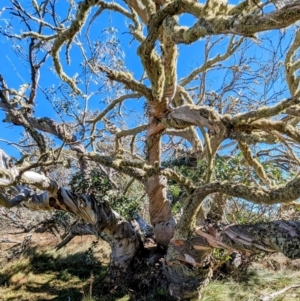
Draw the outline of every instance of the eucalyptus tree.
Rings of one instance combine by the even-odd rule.
[[[87,222],[91,233],[105,232],[110,238],[112,245],[111,264],[125,272],[143,244],[138,231],[112,207],[107,199],[97,199],[94,194],[75,192],[57,178],[50,177],[49,169],[69,169],[69,174],[79,169],[86,178],[93,169],[101,169],[108,177],[112,171],[141,183],[149,203],[148,212],[157,243],[166,249],[163,271],[168,281],[168,292],[176,298],[185,299],[197,297],[202,286],[209,281],[213,271],[212,250],[217,248],[271,252],[281,252],[292,259],[300,256],[300,223],[295,221],[276,221],[251,225],[227,225],[202,220],[203,204],[208,196],[213,196],[214,208],[221,208],[224,203],[217,196],[231,196],[257,204],[296,204],[300,194],[298,169],[299,131],[299,60],[300,32],[296,26],[300,16],[300,1],[266,1],[246,0],[236,4],[225,1],[157,0],[131,0],[114,2],[98,0],[86,0],[82,2],[49,0],[41,1],[5,0],[1,12],[1,41],[5,47],[12,70],[1,70],[0,85],[0,107],[5,116],[4,122],[22,128],[36,151],[28,160],[28,143],[12,141],[20,150],[21,158],[15,163],[2,149],[0,164],[0,204],[5,207],[23,206],[33,210],[62,210],[70,212]],[[201,177],[192,181],[171,166],[164,167],[162,161],[169,155],[175,156],[183,154],[207,165]],[[167,191],[168,179],[175,181],[185,190],[182,211],[176,222]],[[229,157],[238,153],[243,156],[244,171],[233,175],[230,165],[223,169],[222,179],[217,176],[215,159],[222,156]],[[40,103],[55,111],[38,117]],[[270,170],[271,166],[281,173],[280,182]],[[186,50],[187,45],[193,54],[191,59]],[[49,145],[48,139],[52,139],[54,145]]]

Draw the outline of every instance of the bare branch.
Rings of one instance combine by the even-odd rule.
[[[271,182],[267,176],[263,167],[260,163],[259,161],[252,157],[251,150],[248,144],[241,141],[238,141],[239,147],[241,150],[244,156],[244,157],[250,166],[252,166],[256,172],[258,176],[262,181],[265,184],[269,187],[271,186]]]
[[[298,143],[300,142],[300,134],[298,130],[293,126],[285,122],[281,121],[271,121],[263,119],[256,121],[251,124],[255,129],[259,129],[264,131],[268,131],[273,130],[277,131],[288,136]]]
[[[127,0],[126,2],[130,7],[134,9],[134,10],[139,16],[145,24],[147,24],[149,19],[148,14],[144,5],[138,0]]]
[[[105,117],[105,116],[109,111],[113,109],[119,104],[123,102],[124,100],[133,98],[137,98],[141,97],[141,94],[133,93],[131,94],[129,94],[123,95],[117,98],[110,102],[110,104],[99,114],[94,118],[87,121],[88,123],[92,123],[91,135],[93,135],[94,131],[95,131],[96,123]]]
[[[255,121],[264,118],[269,118],[279,114],[280,113],[292,106],[297,105],[300,103],[300,98],[290,98],[280,102],[280,103],[272,107],[262,107],[257,110],[248,112],[246,113],[238,114],[231,118],[230,123],[234,126],[236,126],[246,124],[250,124]]]
[[[24,114],[24,112],[18,110],[18,105],[20,105],[23,95],[19,95],[11,101],[9,95],[9,90],[6,83],[0,74],[1,91],[0,89],[0,99],[3,101],[0,101],[0,108],[2,108],[9,113],[9,119],[17,124],[23,125],[24,127],[31,136],[34,139],[38,146],[41,154],[46,153],[46,144],[43,135],[38,132],[32,125],[28,120],[28,114]],[[22,93],[25,92],[21,86],[20,92]],[[16,101],[16,103],[13,102]],[[22,110],[22,105],[21,108]]]
[[[300,30],[298,29],[296,33],[294,41],[290,47],[287,53],[285,61],[285,66],[287,83],[289,87],[291,95],[294,96],[298,96],[299,94],[299,86],[300,80],[299,76],[296,75],[296,73],[299,69],[299,58],[295,57],[296,52],[300,46]]]
[[[116,139],[119,139],[126,136],[134,135],[134,136],[141,132],[146,130],[148,126],[149,125],[142,125],[131,129],[125,130],[123,130],[117,133],[116,135]]]
[[[197,75],[208,70],[212,68],[218,63],[223,61],[230,57],[238,48],[243,42],[246,39],[242,38],[237,41],[235,41],[235,36],[233,36],[229,42],[225,53],[221,55],[219,54],[213,58],[205,62],[202,66],[197,68],[194,70],[187,76],[179,81],[181,86],[185,86],[191,82]]]
[[[67,83],[68,83],[75,93],[82,94],[81,90],[77,86],[75,80],[66,75],[62,67],[59,56],[59,52],[64,43],[67,41],[69,46],[73,40],[78,32],[80,31],[86,20],[89,12],[91,8],[96,2],[96,0],[91,1],[84,1],[80,2],[78,6],[78,10],[74,20],[71,24],[68,29],[64,30],[54,41],[52,48],[52,56],[55,69],[60,78]]]
[[[178,130],[174,129],[168,129],[164,132],[168,135],[173,136],[178,136],[183,138],[189,141],[192,145],[193,152],[198,156],[196,157],[200,157],[203,152],[203,146],[201,141],[194,127],[189,127],[187,128]]]
[[[292,285],[284,288],[267,296],[261,297],[260,300],[263,301],[270,301],[276,297],[287,292],[287,291],[292,289],[299,288],[300,286],[300,284],[296,285]]]
[[[161,120],[161,122],[165,128],[171,128],[182,129],[192,125],[194,125],[207,128],[214,133],[220,133],[224,125],[222,124],[220,116],[211,108],[192,105],[184,105],[174,109],[169,113],[164,116]]]
[[[113,250],[111,257],[112,263],[125,269],[140,246],[140,237],[133,229],[130,223],[121,218],[118,214],[111,209],[107,201],[99,202],[92,196],[85,194],[76,194],[60,186],[54,181],[49,178],[34,172],[28,171],[19,176],[18,181],[35,186],[45,192],[38,193],[25,186],[18,186],[14,187],[18,193],[13,199],[9,200],[4,194],[0,193],[0,205],[9,208],[20,205],[21,204],[27,208],[33,210],[61,210],[70,212],[83,219],[94,226],[96,231],[101,232],[105,230],[109,235],[113,242],[112,246]],[[4,167],[0,169],[0,186],[12,186],[18,174],[16,167],[8,169],[7,162],[7,155],[2,151],[1,164]],[[10,183],[4,178],[8,171],[14,179]],[[2,173],[5,169],[5,174]]]
[[[236,131],[238,132],[233,132],[229,134],[230,138],[237,140],[242,141],[250,145],[258,143],[261,143],[272,144],[280,142],[280,140],[276,136],[266,133],[261,132],[263,131],[252,131],[251,134],[246,133],[241,131]]]
[[[300,6],[297,0],[297,2],[285,6],[267,14],[262,14],[260,15],[251,13],[236,17],[237,16],[219,16],[208,18],[199,17],[198,21],[190,28],[181,26],[177,26],[174,28],[172,38],[177,43],[183,43],[188,44],[193,42],[208,35],[226,34],[230,33],[248,37],[254,37],[254,34],[264,31],[283,28],[290,26],[299,20]],[[187,0],[180,0],[180,2],[184,2],[183,6],[186,4]],[[172,11],[168,6],[164,9]],[[159,17],[163,18],[163,14]]]
[[[97,65],[97,68],[102,72],[106,73],[109,79],[117,81],[122,83],[129,89],[139,93],[146,97],[148,100],[152,98],[151,94],[151,90],[144,85],[134,79],[132,75],[129,72],[117,71],[108,68],[108,67],[101,65]]]
[[[249,186],[242,184],[230,182],[213,182],[202,186],[195,190],[194,194],[190,196],[186,206],[184,209],[184,214],[180,220],[177,227],[176,236],[178,238],[186,237],[188,231],[194,227],[195,220],[194,218],[199,209],[204,198],[212,193],[221,192],[228,195],[244,199],[257,204],[266,204],[268,205],[282,203],[280,204],[288,203],[295,200],[300,197],[300,174],[287,183],[283,187],[268,189],[256,186]]]

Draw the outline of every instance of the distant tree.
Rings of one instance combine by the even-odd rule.
[[[246,0],[236,4],[215,0],[200,2],[188,0],[137,0],[117,1],[87,0],[76,3],[70,0],[19,1],[4,0],[0,12],[0,37],[11,66],[9,73],[0,66],[0,107],[5,115],[4,122],[24,130],[22,141],[7,141],[19,149],[20,155],[14,163],[3,148],[0,153],[0,205],[9,208],[21,205],[32,210],[61,210],[70,212],[86,222],[80,230],[92,233],[106,233],[112,244],[111,266],[127,273],[143,245],[139,229],[117,212],[121,195],[131,189],[133,181],[141,183],[139,190],[135,185],[135,201],[144,202],[143,194],[147,196],[149,204],[147,210],[157,244],[164,248],[166,253],[162,270],[167,279],[169,294],[179,299],[187,299],[197,297],[201,289],[210,279],[214,266],[211,256],[214,249],[280,252],[291,258],[300,258],[300,223],[296,221],[274,221],[249,225],[242,219],[243,225],[225,225],[221,218],[225,216],[224,205],[243,200],[256,204],[267,205],[279,204],[299,206],[296,200],[300,197],[299,150],[300,135],[299,60],[300,32],[296,24],[300,17],[300,1],[266,1]],[[81,176],[84,189],[75,189],[70,180],[78,171]],[[174,211],[168,195],[180,203],[180,210]],[[204,205],[209,198],[214,214]],[[172,189],[168,194],[168,179]],[[2,124],[1,134],[7,129]],[[146,224],[140,219],[140,228]],[[189,163],[197,172],[193,174]],[[189,55],[188,50],[199,55]]]

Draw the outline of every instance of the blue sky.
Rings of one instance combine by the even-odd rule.
[[[143,70],[140,60],[136,53],[138,43],[132,40],[132,36],[130,35],[126,26],[129,22],[124,19],[120,14],[104,12],[94,22],[91,33],[91,38],[98,38],[104,36],[104,29],[110,27],[114,27],[118,29],[117,36],[125,54],[126,68],[132,72],[137,80],[142,76]],[[30,83],[30,74],[26,65],[15,53],[11,48],[11,41],[7,38],[0,35],[0,72],[4,77],[10,87],[16,89],[21,85],[25,83]],[[203,61],[203,53],[205,40],[201,40],[191,45],[179,45],[178,74],[179,79],[189,74],[192,69],[200,65]],[[47,116],[59,120],[59,118],[53,110],[52,106],[39,89],[36,100],[37,104],[35,117],[42,117]],[[62,64],[65,71],[71,78],[77,72],[82,59],[78,46],[73,46],[70,52],[72,60],[70,67],[65,63],[64,48],[61,52]],[[57,86],[60,82],[57,76],[51,71],[52,65],[52,60],[48,59],[46,63],[42,68],[40,84],[43,87]],[[224,76],[230,76],[227,69],[221,68],[213,72],[209,73],[207,81],[209,89],[218,91],[219,86],[225,80],[229,80]],[[0,139],[18,141],[19,136],[22,129],[0,122]],[[4,10],[0,16],[0,25],[2,28],[8,24],[12,25],[15,32],[20,33],[22,29],[19,22],[12,19],[7,10]],[[267,59],[267,54],[261,45],[252,44],[248,51],[250,55],[255,55],[260,58],[262,62]],[[125,103],[129,109],[136,109],[140,113],[143,109],[143,101],[130,100]],[[94,97],[91,101],[91,108],[101,110],[104,106],[101,102],[101,98],[105,97],[105,94],[100,97]],[[185,15],[180,18],[181,25],[193,25],[195,18]],[[211,53],[212,57],[223,52],[226,47],[226,42],[223,42],[223,46],[217,45]],[[58,13],[65,13],[65,0],[59,0]],[[11,5],[8,0],[1,0],[0,9]],[[27,0],[21,1],[24,7],[31,6],[31,1]],[[275,42],[278,37],[278,33],[268,33]],[[26,42],[19,42],[18,46],[26,49],[27,45]],[[238,53],[229,60],[232,62],[238,59]],[[129,126],[134,126],[135,122],[133,117],[130,121]],[[287,36],[284,45],[290,41],[290,37]],[[0,147],[7,148],[6,144],[0,143]],[[4,118],[3,112],[0,112],[0,119]],[[261,90],[260,86],[256,86],[257,91]],[[9,148],[15,155],[18,153]],[[228,1],[235,4],[238,1]],[[85,28],[81,33],[85,34]],[[66,120],[71,119],[66,116]]]

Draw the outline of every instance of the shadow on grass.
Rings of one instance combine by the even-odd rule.
[[[139,288],[139,283],[142,279],[134,281],[134,287],[130,288],[125,283],[112,284],[108,280],[108,266],[102,264],[91,253],[81,252],[66,254],[49,249],[41,249],[38,247],[29,247],[20,258],[9,263],[0,272],[0,300],[10,301],[14,300],[27,301],[89,301],[131,301],[135,300],[146,301],[174,301],[165,290],[153,285],[148,287],[146,291]]]
[[[103,282],[107,271],[107,266],[104,266],[94,258],[92,254],[88,254],[84,252],[80,252],[73,254],[69,254],[65,255],[61,253],[58,254],[53,251],[47,251],[41,250],[37,247],[31,247],[26,250],[20,259],[16,259],[0,272],[0,286],[4,287],[9,289],[12,296],[7,296],[5,300],[40,300],[48,300],[80,301],[83,297],[83,287],[88,285],[92,273],[95,282]]]

